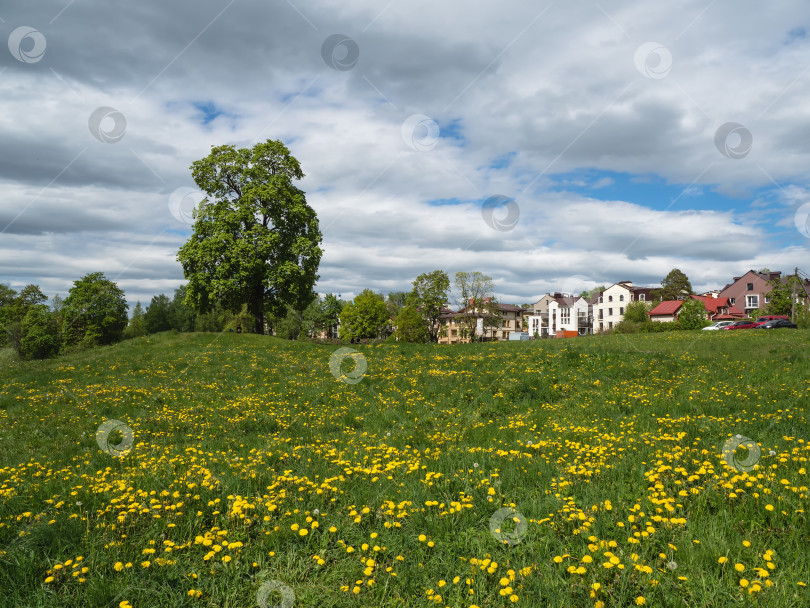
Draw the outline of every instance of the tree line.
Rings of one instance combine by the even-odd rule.
[[[42,359],[55,356],[63,349],[109,344],[120,341],[128,324],[128,306],[123,291],[101,273],[91,273],[75,282],[65,299],[56,294],[49,307],[46,303],[48,299],[37,285],[29,284],[18,292],[6,285],[0,284],[0,345],[12,347],[23,359]]]

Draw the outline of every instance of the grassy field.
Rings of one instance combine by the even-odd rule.
[[[495,607],[500,606],[810,606],[810,526],[808,522],[810,331],[697,332],[452,346],[386,344],[354,347],[364,357],[354,373],[351,358],[329,364],[336,347],[287,342],[257,335],[162,334],[43,362],[20,363],[6,353],[0,357],[0,606],[128,607],[401,606]]]

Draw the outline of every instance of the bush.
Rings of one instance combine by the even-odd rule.
[[[678,330],[682,329],[677,322],[656,322],[652,321],[644,324],[639,328],[642,333],[658,333]]]
[[[677,323],[680,329],[689,330],[700,329],[711,324],[707,319],[704,303],[699,300],[694,300],[690,299],[683,302],[677,318]]]
[[[633,334],[641,332],[640,326],[644,324],[638,322],[625,319],[615,324],[613,328],[613,332],[619,334]]]
[[[35,305],[30,308],[26,314],[21,325],[20,347],[19,354],[25,359],[43,359],[55,356],[59,353],[60,342],[56,320],[54,316],[45,305]]]

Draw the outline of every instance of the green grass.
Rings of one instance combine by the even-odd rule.
[[[341,382],[330,373],[330,356],[338,347],[296,343],[247,334],[161,334],[41,362],[22,362],[0,350],[0,606],[258,606],[257,594],[266,581],[279,580],[295,594],[294,606],[345,607],[376,606],[629,606],[642,596],[647,606],[808,606],[810,577],[807,462],[810,455],[807,403],[810,392],[809,333],[789,331],[696,332],[451,346],[390,344],[354,347],[366,357],[367,371],[358,383]],[[95,433],[106,420],[119,420],[133,431],[134,447],[120,458],[101,449]],[[737,434],[756,440],[761,456],[749,473],[726,463],[721,448]],[[499,531],[491,532],[490,518],[509,513]],[[267,604],[286,605],[275,590]]]

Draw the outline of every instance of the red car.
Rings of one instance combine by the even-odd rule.
[[[720,329],[725,330],[731,330],[750,329],[758,327],[759,323],[757,321],[749,320],[740,320],[731,325],[730,325]]]

